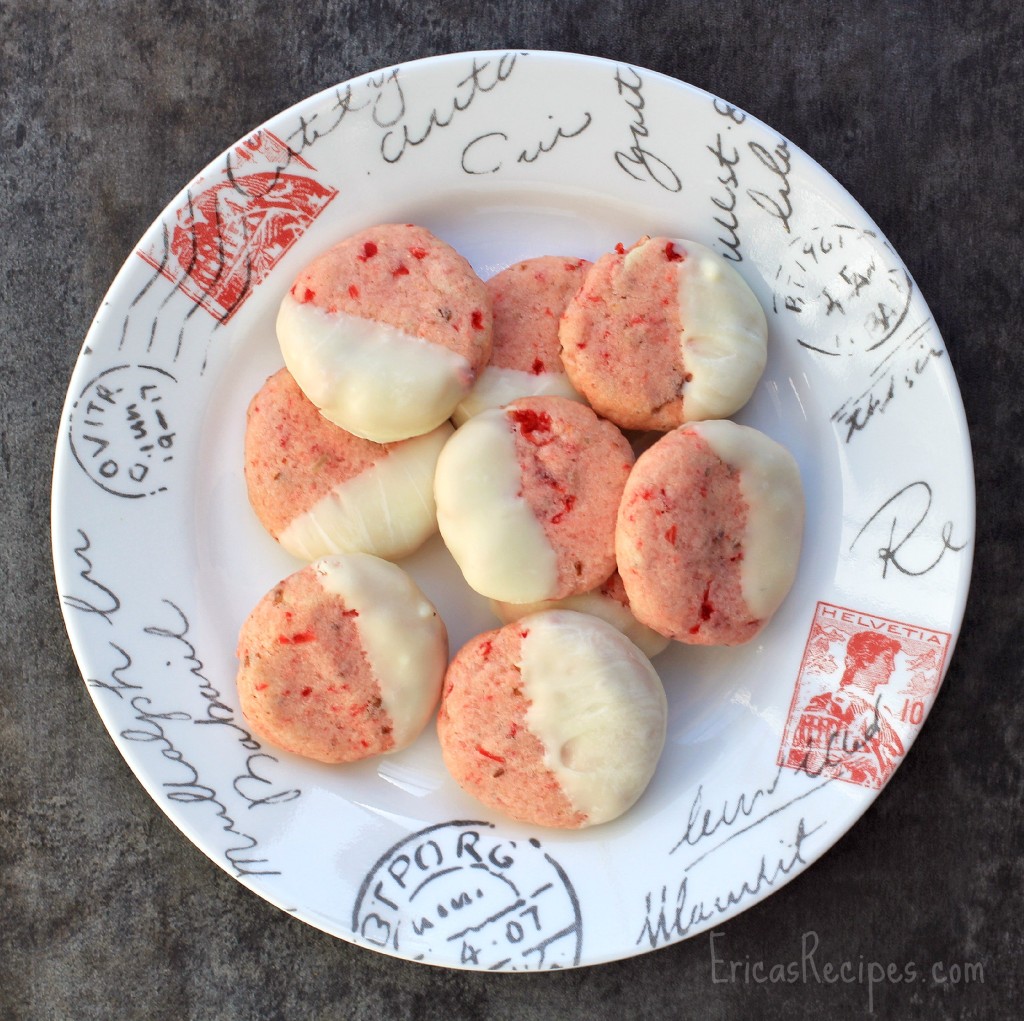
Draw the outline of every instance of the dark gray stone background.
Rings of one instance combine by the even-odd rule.
[[[79,348],[105,290],[143,232],[180,188],[216,155],[281,108],[353,75],[420,56],[494,46],[571,50],[616,58],[680,77],[753,112],[818,159],[864,205],[905,260],[934,314],[960,382],[974,443],[979,503],[974,582],[962,636],[934,713],[892,783],[854,829],[804,875],[757,907],[721,927],[720,951],[731,959],[781,963],[798,957],[804,933],[817,933],[822,961],[983,963],[985,979],[969,986],[881,984],[873,992],[878,1016],[911,1018],[1010,1017],[1022,996],[1022,715],[1020,694],[1022,370],[1022,10],[1016,0],[963,4],[617,0],[556,6],[536,0],[380,0],[286,5],[256,0],[186,3],[9,0],[0,6],[0,526],[0,1019],[440,1018],[445,1019],[861,1017],[869,1011],[866,985],[808,981],[789,986],[714,982],[707,936],[623,962],[570,972],[518,975],[463,974],[392,960],[323,935],[261,901],[216,867],[171,825],[124,764],[94,710],[67,642],[52,577],[48,522],[51,462],[63,397]]]

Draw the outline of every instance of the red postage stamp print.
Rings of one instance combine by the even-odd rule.
[[[917,626],[819,601],[813,619],[779,751],[778,764],[815,776],[833,777],[849,783],[877,789],[886,784],[927,713],[941,680],[951,636],[947,633]]]
[[[217,319],[226,322],[337,194],[337,189],[319,182],[313,174],[315,168],[271,133],[261,129],[234,147],[225,161],[221,178],[190,190],[161,241],[138,253],[144,260],[177,285],[180,290]]]

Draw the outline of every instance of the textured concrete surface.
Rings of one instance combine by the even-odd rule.
[[[866,207],[907,263],[936,317],[962,388],[974,444],[979,501],[975,577],[963,633],[937,706],[908,760],[866,816],[814,868],[759,906],[721,927],[731,960],[789,961],[811,931],[834,961],[983,963],[983,981],[879,985],[871,1003],[880,1017],[1011,1017],[1024,994],[1022,866],[1021,551],[1022,276],[1024,15],[1013,0],[943,6],[922,2],[848,5],[737,0],[730,2],[481,3],[396,0],[301,5],[10,0],[0,8],[0,854],[0,1017],[5,1019],[424,1018],[450,1019],[852,1017],[868,1013],[867,989],[860,983],[801,982],[786,986],[713,980],[708,939],[700,938],[617,964],[563,973],[497,976],[441,971],[387,959],[320,934],[255,897],[213,865],[170,824],[123,763],[93,708],[67,642],[52,578],[47,514],[53,449],[64,391],[90,320],[119,266],[166,203],[209,160],[271,115],[309,94],[359,73],[418,56],[499,45],[580,51],[632,61],[704,87],[757,115],[816,157]]]

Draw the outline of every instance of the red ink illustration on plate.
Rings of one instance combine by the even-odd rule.
[[[911,625],[819,601],[809,635],[779,753],[778,764],[814,776],[830,776],[854,784],[878,790],[888,781],[927,713],[940,683],[950,640],[949,633]]]
[[[308,172],[316,169],[267,131],[259,131],[233,149],[226,160],[222,178],[188,194],[164,240],[139,253],[142,258],[179,287],[182,292],[220,321],[226,322],[337,194],[337,189],[324,185]]]

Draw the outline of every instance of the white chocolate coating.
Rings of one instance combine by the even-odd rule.
[[[631,611],[614,597],[596,590],[556,600],[541,601],[525,604],[516,604],[492,600],[491,605],[496,616],[506,624],[539,611],[555,609],[571,610],[597,617],[619,630],[649,658],[656,656],[669,645],[669,639],[636,620]]]
[[[468,395],[458,404],[452,417],[457,425],[461,425],[470,418],[488,409],[501,407],[520,397],[544,396],[559,396],[582,402],[586,401],[572,386],[565,372],[544,372],[536,373],[488,364],[480,374],[475,385]]]
[[[277,334],[285,364],[307,397],[329,421],[359,436],[379,442],[389,442],[427,433],[445,421],[472,385],[475,375],[468,361],[453,351],[381,323],[340,312],[329,313],[310,303],[300,303],[289,293],[283,299],[277,319]]]
[[[324,591],[341,597],[347,609],[358,612],[356,621],[365,654],[380,687],[383,706],[393,721],[394,752],[410,745],[429,721],[438,702],[448,658],[447,632],[439,615],[408,574],[392,563],[366,554],[346,554],[323,558],[314,565]]]
[[[689,240],[676,240],[674,246],[686,258],[678,264],[678,301],[682,328],[681,341],[683,364],[692,377],[683,387],[683,412],[686,421],[725,418],[734,413],[749,400],[763,372],[767,358],[767,322],[763,308],[740,274],[722,257],[708,248]]]
[[[558,561],[540,523],[521,493],[522,482],[511,424],[503,411],[493,408],[474,417],[456,431],[443,448],[438,459],[434,485],[439,532],[471,588],[489,598],[521,603],[545,599],[555,591]]]
[[[664,745],[667,722],[667,702],[663,685],[647,657],[616,628],[597,618],[572,611],[556,610],[532,615],[521,622],[528,632],[521,645],[522,690],[531,703],[525,717],[528,728],[543,744],[546,765],[551,769],[575,810],[587,814],[588,826],[615,819],[635,803],[650,781]]]
[[[744,538],[744,556],[741,562],[741,584],[744,599],[755,618],[768,619],[778,608],[794,581],[800,555],[805,507],[799,468],[789,451],[756,429],[727,420],[695,423],[686,427],[699,434],[722,461],[739,470],[741,494],[748,507],[747,529]]]
[[[391,560],[399,559],[413,552],[438,529],[433,491],[433,476],[440,451],[454,430],[446,421],[430,433],[410,439],[394,448],[377,464],[356,476],[340,483],[306,512],[297,516],[278,537],[279,542],[294,556],[310,561],[331,553],[361,552]]]

